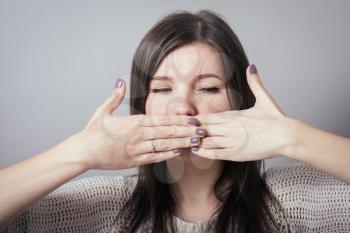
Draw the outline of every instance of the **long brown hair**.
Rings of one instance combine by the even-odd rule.
[[[224,56],[229,77],[226,85],[232,109],[237,105],[236,92],[240,98],[240,110],[253,107],[256,100],[248,85],[245,72],[249,63],[243,48],[238,38],[221,16],[209,10],[202,10],[195,14],[185,11],[175,11],[157,22],[146,34],[140,43],[135,53],[131,70],[130,107],[130,114],[145,114],[145,105],[149,89],[149,83],[158,66],[164,57],[178,47],[195,42],[205,42],[213,46]],[[214,231],[219,233],[230,232],[280,232],[280,219],[285,220],[282,207],[265,182],[265,177],[261,175],[263,161],[236,162],[230,161],[224,161],[223,170],[215,185],[214,191],[216,196],[223,204],[217,211],[218,215],[215,225]],[[168,180],[166,162],[162,162],[141,166],[138,170],[138,181],[131,195],[116,218],[124,218],[124,225],[119,227],[125,232],[135,233],[147,221],[151,222],[152,233],[176,232],[174,217],[176,213],[177,202],[173,184],[163,181]],[[228,179],[229,183],[229,191],[224,194],[220,188]]]

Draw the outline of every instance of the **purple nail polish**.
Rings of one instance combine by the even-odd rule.
[[[116,82],[115,88],[119,88],[122,87],[123,81],[122,79],[118,78]]]
[[[199,137],[192,137],[191,140],[191,144],[197,144],[199,141]]]
[[[172,151],[177,155],[180,155],[182,151],[182,149],[181,148],[177,148]]]
[[[197,128],[199,129],[196,129],[196,134],[202,137],[206,135],[206,130],[201,128]]]
[[[197,152],[199,149],[199,147],[197,146],[193,147],[191,147],[191,151]]]
[[[257,74],[257,69],[255,65],[253,64],[249,67],[250,73],[255,74]]]
[[[188,123],[192,125],[199,126],[200,124],[199,120],[195,118],[191,117],[189,118],[188,119]]]

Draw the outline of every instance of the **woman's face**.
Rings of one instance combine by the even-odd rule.
[[[231,109],[226,89],[226,80],[223,62],[219,52],[213,47],[206,43],[197,42],[186,45],[174,50],[165,57],[157,69],[150,83],[150,91],[146,101],[146,114],[155,115],[188,115],[193,116],[199,114],[209,114],[209,113],[226,111]]]
[[[213,47],[206,43],[193,43],[181,47],[171,52],[164,58],[156,71],[150,84],[150,90],[146,102],[146,114],[155,115],[185,115],[194,116],[200,114],[205,114],[226,111],[231,109],[226,89],[226,83],[224,75],[224,67],[222,59],[218,51]],[[182,157],[175,157],[167,161],[168,170],[169,168],[175,180],[179,180],[184,175],[184,164],[198,168],[197,171],[203,174],[216,170],[222,165],[222,161],[216,160],[212,160],[197,156],[188,156],[192,154],[189,148],[184,148],[181,153]]]

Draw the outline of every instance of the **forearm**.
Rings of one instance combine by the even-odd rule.
[[[69,180],[81,174],[87,170],[86,166],[81,163],[79,157],[81,152],[81,148],[76,142],[76,135],[74,135],[66,140],[36,156],[0,170],[0,185],[1,189],[0,196],[0,225],[5,224],[10,218],[15,216],[21,212],[24,209],[48,194]]]
[[[291,158],[308,164],[318,169],[328,173],[350,184],[350,172],[349,168],[350,162],[350,139],[333,134],[296,120],[290,119],[287,125],[289,132],[288,136],[292,139],[283,154]]]

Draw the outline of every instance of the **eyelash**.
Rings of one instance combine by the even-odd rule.
[[[209,93],[216,94],[214,93],[218,93],[220,92],[220,88],[216,87],[209,87],[207,88],[202,88],[199,90],[203,90]],[[169,91],[172,89],[169,88],[162,88],[158,89],[151,89],[152,94],[153,93],[157,93]]]

